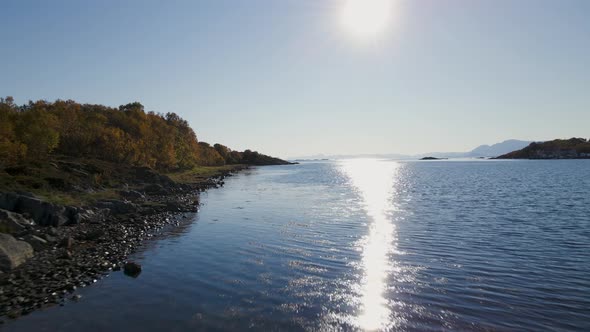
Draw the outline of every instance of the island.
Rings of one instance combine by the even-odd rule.
[[[590,159],[590,141],[583,138],[573,138],[569,139],[556,139],[551,141],[541,142],[534,142],[522,149],[505,154],[495,158],[496,159]]]
[[[449,158],[444,158],[428,157],[424,157],[419,160],[446,160]]]

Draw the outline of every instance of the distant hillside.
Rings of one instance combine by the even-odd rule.
[[[347,155],[327,155],[321,154],[302,157],[300,156],[293,159],[337,159],[360,158],[380,158],[400,160],[409,159],[419,159],[425,157],[444,158],[466,158],[489,157],[496,157],[525,147],[532,143],[531,141],[524,141],[512,139],[491,145],[481,145],[470,151],[466,152],[432,152],[414,155],[394,154],[395,153],[383,154],[369,154]]]
[[[496,159],[580,159],[585,158],[590,159],[590,141],[583,138],[572,138],[567,140],[560,139],[539,143],[532,143],[523,149],[515,151],[500,156]]]
[[[0,98],[0,168],[30,162],[43,162],[56,155],[94,159],[135,166],[145,166],[162,171],[182,170],[191,169],[197,166],[222,166],[228,164],[268,165],[273,164],[290,164],[286,161],[248,150],[241,152],[232,150],[222,144],[211,146],[207,143],[198,141],[195,133],[186,120],[173,113],[163,114],[145,111],[143,105],[137,102],[131,103],[115,108],[99,105],[81,104],[71,100],[50,102],[42,100],[20,106],[13,103],[13,97]]]
[[[521,149],[527,146],[533,142],[529,141],[525,141],[510,139],[512,140],[507,140],[500,143],[495,144],[491,145],[482,145],[467,153],[468,156],[477,157],[494,157],[498,156],[517,150]]]
[[[525,147],[533,142],[530,141],[524,141],[512,139],[491,145],[481,145],[470,151],[466,152],[432,152],[413,156],[418,158],[422,157],[451,158],[466,158],[489,157],[494,157],[508,153]]]

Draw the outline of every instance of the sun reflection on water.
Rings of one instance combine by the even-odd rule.
[[[358,327],[367,331],[386,329],[391,325],[390,318],[391,312],[387,305],[385,294],[387,287],[387,279],[392,267],[389,256],[395,249],[395,226],[389,216],[392,207],[392,195],[399,167],[399,163],[370,159],[344,161],[341,165],[343,173],[349,178],[361,197],[370,221],[368,233],[359,244],[362,255],[362,268],[364,274],[360,285],[360,313],[356,318]]]

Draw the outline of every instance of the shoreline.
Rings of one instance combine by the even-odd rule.
[[[34,251],[34,255],[16,268],[0,274],[0,324],[7,319],[14,319],[37,310],[58,305],[63,306],[67,299],[77,300],[80,296],[74,295],[77,289],[91,285],[111,272],[123,269],[128,257],[148,240],[157,239],[159,234],[168,227],[178,227],[197,213],[200,205],[199,194],[205,190],[222,187],[225,178],[248,168],[245,164],[226,169],[220,169],[206,176],[195,177],[191,183],[175,182],[174,188],[164,188],[151,194],[146,193],[142,199],[142,206],[154,206],[126,213],[117,213],[117,209],[111,209],[111,213],[103,218],[93,218],[57,227],[34,225],[27,225],[25,230],[13,236],[18,240],[33,239],[39,242]],[[100,216],[99,210],[96,206],[87,210],[94,211],[94,216]],[[134,275],[125,273],[131,277],[138,277]]]

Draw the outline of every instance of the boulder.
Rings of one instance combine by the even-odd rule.
[[[123,268],[125,274],[129,276],[136,277],[140,274],[142,270],[141,265],[138,264],[133,262],[126,262]]]
[[[10,233],[22,232],[25,228],[25,226],[29,226],[33,224],[32,220],[26,218],[20,214],[2,209],[0,209],[0,230]]]
[[[3,272],[7,272],[15,268],[20,265],[33,256],[33,249],[31,245],[23,241],[19,241],[10,235],[6,234],[0,233],[0,268]]]

